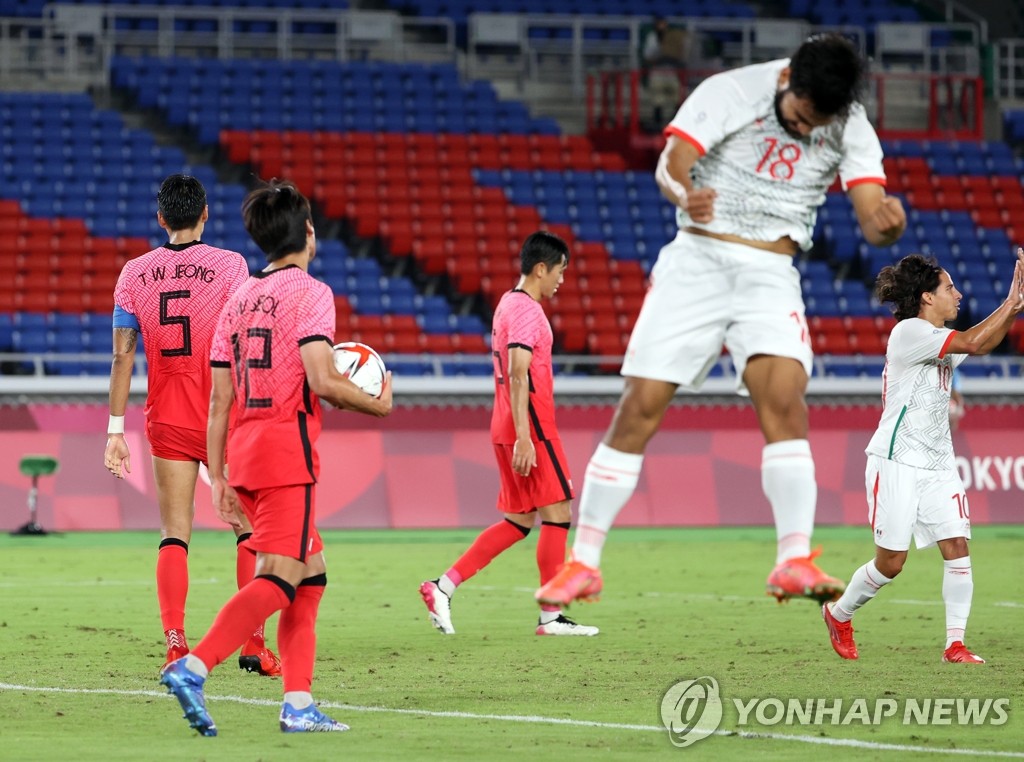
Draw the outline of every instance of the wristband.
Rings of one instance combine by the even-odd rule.
[[[125,429],[124,426],[124,415],[118,416],[113,415],[109,416],[108,429],[107,434],[124,434]]]

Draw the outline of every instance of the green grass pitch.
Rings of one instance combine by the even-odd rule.
[[[156,682],[164,654],[154,583],[157,533],[89,533],[0,540],[0,758],[15,760],[559,759],[899,759],[968,757],[1024,758],[1024,526],[976,527],[972,549],[976,592],[966,642],[990,662],[979,666],[940,664],[944,635],[940,558],[936,550],[912,551],[904,574],[854,618],[861,660],[845,663],[832,652],[817,606],[803,600],[780,606],[762,592],[775,555],[772,529],[614,529],[605,552],[603,601],[573,607],[569,615],[602,629],[596,638],[535,637],[536,531],[463,586],[453,600],[454,637],[432,630],[416,589],[421,580],[441,574],[476,535],[470,531],[332,532],[325,536],[329,583],[319,617],[319,656],[313,694],[330,714],[352,726],[346,734],[283,735],[276,726],[281,681],[240,673],[234,658],[217,669],[207,683],[208,705],[221,733],[217,738],[201,738],[188,728],[175,701]],[[959,724],[903,723],[900,715],[875,722],[761,723],[752,712],[744,726],[733,700],[776,699],[782,704],[843,700],[848,708],[856,698],[896,700],[955,699],[1008,699],[1006,721]],[[194,644],[234,588],[234,538],[226,532],[200,532],[193,538],[187,626]],[[684,749],[673,746],[661,720],[661,697],[676,681],[711,676],[720,684],[724,713],[719,732]],[[822,567],[843,579],[872,555],[871,536],[865,528],[823,528],[814,537],[824,548]]]

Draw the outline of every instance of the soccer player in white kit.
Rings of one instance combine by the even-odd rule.
[[[944,327],[956,318],[962,296],[947,273],[933,259],[912,253],[895,265],[884,267],[877,278],[876,293],[880,301],[892,303],[897,324],[890,334],[883,377],[883,411],[878,428],[867,446],[866,487],[870,521],[876,544],[875,558],[856,570],[843,596],[833,604],[823,603],[822,612],[834,650],[844,659],[858,659],[851,622],[854,612],[869,601],[904,568],[912,535],[919,550],[937,544],[944,563],[942,594],[946,609],[946,644],[942,661],[979,664],[985,660],[965,648],[963,639],[974,590],[968,544],[971,534],[966,490],[955,466],[948,415],[953,370],[970,355],[987,354],[1002,341],[1018,314],[1024,309],[1024,250],[1018,249],[1017,260],[1006,300],[988,317],[963,333]]]
[[[655,174],[663,194],[677,206],[678,236],[662,249],[651,275],[650,287],[630,340],[622,370],[626,384],[609,430],[588,464],[582,489],[577,532],[569,562],[535,596],[542,602],[565,605],[576,599],[595,599],[602,587],[599,565],[607,531],[636,488],[645,451],[678,387],[697,391],[726,346],[737,370],[739,392],[751,396],[766,443],[762,458],[762,485],[773,511],[777,532],[776,565],[768,579],[768,592],[781,601],[796,596],[833,601],[845,586],[816,567],[810,545],[817,495],[814,466],[807,438],[808,414],[804,396],[813,361],[798,273],[791,256],[810,247],[817,211],[837,174],[851,200],[865,240],[878,247],[894,243],[904,231],[907,218],[898,199],[885,195],[881,146],[863,108],[856,100],[865,67],[856,50],[840,35],[812,37],[791,58],[743,67],[710,77],[694,90],[666,129],[667,142]]]

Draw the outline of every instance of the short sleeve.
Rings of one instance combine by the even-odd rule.
[[[131,286],[132,280],[132,276],[129,263],[124,266],[120,273],[114,289],[114,303],[116,307],[120,307],[125,313],[138,316],[134,302],[134,295]]]
[[[230,338],[231,330],[230,316],[233,312],[232,307],[234,303],[230,302],[222,309],[218,318],[216,328],[212,338],[210,354],[210,362],[212,367],[230,367],[232,356],[232,350]]]
[[[917,318],[911,318],[898,324],[890,339],[890,348],[906,365],[916,365],[943,358],[946,350],[956,331],[945,327],[936,327],[924,320]],[[950,355],[954,358],[959,355]]]
[[[299,306],[297,313],[296,335],[300,345],[317,340],[325,340],[333,344],[336,326],[336,317],[335,306],[332,291],[326,284],[314,281],[317,286],[309,288]]]
[[[542,308],[530,298],[532,303],[527,305],[527,309],[523,309],[513,314],[508,327],[507,342],[508,346],[520,346],[531,350],[538,345],[542,337],[547,321]]]
[[[846,190],[859,184],[870,183],[886,186],[886,178],[882,163],[883,153],[878,137],[870,123],[862,105],[854,104],[847,119],[842,137],[843,153],[839,169],[839,174],[843,189]]]
[[[692,144],[702,156],[732,133],[754,118],[749,102],[738,83],[726,73],[713,76],[705,80],[689,95],[664,131],[666,137],[674,135]]]
[[[235,263],[234,271],[230,273],[230,278],[228,288],[228,294],[234,294],[249,277],[248,265],[244,257],[238,253]]]

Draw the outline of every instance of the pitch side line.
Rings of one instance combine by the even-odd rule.
[[[665,729],[657,726],[569,719],[529,715],[484,714],[454,711],[437,711],[354,705],[323,700],[318,706],[345,711],[422,716],[436,718],[496,721],[532,724],[559,725],[603,729],[666,733]],[[784,741],[836,747],[845,747],[872,750],[1018,759],[1024,759],[1024,753],[1003,751],[958,748],[952,749],[820,737],[814,736],[718,730],[713,735],[754,740]],[[0,682],[0,690],[11,690],[52,693],[172,698],[163,691],[144,690],[89,689],[17,685]],[[219,696],[207,694],[207,701],[219,701],[258,706],[278,707],[280,702],[275,700],[250,698],[239,696]]]
[[[679,598],[704,601],[734,601],[739,602],[762,601],[767,600],[768,596],[749,596],[725,595],[706,593],[691,593],[679,591],[666,592],[646,591],[639,594],[645,597],[654,597]],[[536,587],[506,587],[466,584],[467,589],[522,593],[527,592],[532,593],[536,591]],[[890,599],[884,599],[887,604],[927,606],[945,606],[944,602],[939,600]],[[1007,608],[1024,608],[1024,603],[1012,601],[995,601],[988,605]],[[976,600],[973,605],[979,605]]]

